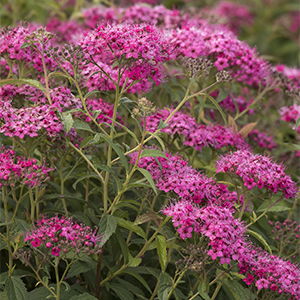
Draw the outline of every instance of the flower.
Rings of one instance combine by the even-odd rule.
[[[284,168],[280,163],[279,165],[273,162],[270,157],[258,154],[254,154],[248,150],[239,150],[220,157],[216,162],[217,172],[224,172],[242,178],[245,186],[250,190],[255,187],[262,188],[266,188],[274,193],[281,191],[285,194],[286,198],[294,198],[297,193],[296,183],[291,180],[290,176],[285,174]]]
[[[65,216],[59,217],[57,216],[49,218],[43,215],[39,220],[34,221],[32,229],[25,233],[25,237],[24,241],[30,241],[32,246],[35,248],[41,248],[45,251],[50,250],[52,256],[59,257],[61,250],[65,253],[73,249],[77,254],[81,252],[87,253],[87,248],[89,252],[99,249],[97,244],[101,239],[101,235],[97,235],[97,228],[93,231],[90,227],[80,223],[74,222],[72,218],[68,218]]]

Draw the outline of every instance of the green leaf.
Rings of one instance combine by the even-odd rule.
[[[24,220],[17,218],[15,218],[15,222],[19,228],[20,230],[20,231],[24,232],[29,230],[30,229],[30,225]]]
[[[156,237],[157,251],[161,267],[161,268],[163,272],[166,270],[167,262],[167,253],[166,246],[165,237],[161,235],[157,235]]]
[[[20,278],[11,276],[12,277],[8,277],[8,278],[5,285],[6,287],[7,296],[8,300],[27,300],[27,291],[24,283]]]
[[[227,125],[227,119],[222,109],[215,99],[214,98],[207,94],[204,95],[216,106],[216,107],[220,113],[224,121],[225,125]]]
[[[31,79],[2,79],[4,80],[0,80],[0,86],[2,86],[8,84],[27,84],[32,86],[44,92],[45,95],[46,93],[46,92],[43,86],[39,81]]]
[[[156,195],[158,195],[156,187],[151,175],[148,170],[137,167],[136,169],[141,172],[148,181],[150,184]]]
[[[103,134],[99,133],[100,136],[107,142],[108,142],[115,151],[119,157],[122,163],[125,168],[125,169],[128,174],[129,168],[128,163],[126,158],[122,151],[115,145],[117,144],[115,144],[108,138]]]
[[[164,152],[166,151],[164,143],[160,137],[156,134],[152,133],[148,131],[146,131],[146,133],[152,136],[156,139],[157,139],[157,140],[160,144]]]
[[[119,101],[120,104],[129,103],[136,103],[136,102],[132,100],[127,97],[122,97]]]
[[[90,174],[82,176],[78,179],[76,181],[72,186],[74,190],[76,190],[77,184],[80,182],[85,179],[92,178],[99,180],[102,182],[101,178],[96,174],[94,173],[92,174]]]
[[[64,77],[68,79],[68,80],[72,82],[73,81],[74,81],[72,77],[70,75],[60,72],[52,72],[48,75],[49,79],[51,76],[58,77]]]
[[[116,230],[117,228],[118,220],[116,217],[104,213],[102,216],[98,226],[98,234],[103,234],[103,236],[99,245],[99,247],[102,247]]]
[[[296,120],[295,126],[296,130],[300,125],[300,117]]]
[[[157,149],[146,149],[142,151],[141,157],[162,157],[168,160],[168,159],[165,154],[166,153],[164,153]]]
[[[111,283],[110,286],[111,289],[116,293],[120,300],[134,300],[134,296],[127,288],[120,284],[116,283]]]
[[[227,98],[227,97],[229,93],[229,92],[221,88],[218,95],[217,100],[216,98],[217,103],[218,103],[222,101]]]
[[[117,222],[118,226],[125,228],[131,231],[132,231],[140,236],[146,240],[146,235],[142,228],[128,220],[123,219],[121,218],[117,218]]]
[[[101,109],[99,110],[97,110],[93,111],[93,118],[96,120],[102,111]]]
[[[20,49],[24,49],[30,46],[31,44],[27,42],[24,42],[20,48]]]
[[[202,281],[201,280],[198,286],[198,291],[201,297],[206,300],[210,300],[211,298],[209,296],[205,291],[206,290],[206,286],[204,282]]]
[[[81,149],[85,147],[91,140],[94,140],[94,137],[93,136],[89,136],[85,138],[84,139],[80,144],[79,148]]]
[[[129,282],[124,280],[120,278],[117,278],[117,279],[121,285],[122,285],[132,292],[135,295],[140,295],[144,296],[144,294],[142,290],[136,286],[135,286]]]
[[[270,247],[266,241],[261,235],[254,231],[248,229],[247,232],[248,233],[255,237],[258,240],[264,245],[265,250],[267,250],[271,255],[272,253],[272,251]]]
[[[90,92],[89,91],[86,95],[85,93],[84,99],[85,99],[95,94],[100,93],[104,93],[98,90],[94,90]]]
[[[80,295],[73,296],[73,297],[69,299],[71,300],[96,300],[98,299],[93,296],[85,292],[86,293],[84,293]]]
[[[78,274],[87,272],[93,269],[96,269],[97,265],[97,264],[91,257],[87,256],[80,260],[79,260],[72,264],[68,272],[67,277],[68,278],[78,275]]]
[[[170,125],[166,123],[161,119],[159,124],[158,129],[161,129],[165,128],[169,126]]]
[[[244,288],[243,286],[236,281],[234,280],[227,279],[223,281],[222,281],[229,289],[235,298],[237,300],[248,300],[249,298],[249,289]]]
[[[133,258],[129,252],[129,267],[138,267],[142,261],[142,259],[140,258]]]
[[[88,131],[94,133],[94,132],[87,123],[79,120],[75,120],[73,123],[73,126],[71,126],[76,128],[74,129]]]
[[[71,129],[73,126],[74,121],[72,115],[68,112],[64,112],[66,113],[62,113],[63,122],[66,135],[67,134],[68,134]]]
[[[163,218],[155,212],[148,212],[141,215],[135,220],[134,224],[137,225],[145,223],[149,221],[161,219]]]
[[[290,210],[291,208],[289,206],[288,207],[284,201],[279,201],[279,202],[272,206],[268,211],[269,212],[280,212]],[[256,211],[257,212],[264,212],[269,207],[269,203],[266,201],[260,205]],[[279,199],[273,199],[271,205],[277,201]]]
[[[120,230],[117,228],[115,233],[118,241],[120,245],[122,252],[122,253],[124,257],[124,264],[127,264],[129,260],[129,249],[126,242],[125,241],[125,240],[122,235]]]
[[[159,281],[158,296],[159,300],[167,300],[168,295],[172,288],[173,283],[171,278],[170,275],[164,272],[162,272],[159,277]]]
[[[151,293],[152,293],[152,292],[148,284],[143,277],[135,272],[131,272],[131,271],[126,270],[122,272],[130,275],[134,277],[140,282],[142,283],[147,290]]]

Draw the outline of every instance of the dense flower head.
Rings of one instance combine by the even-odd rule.
[[[237,176],[242,178],[245,186],[250,190],[255,187],[267,189],[274,193],[280,191],[284,193],[287,198],[293,198],[297,193],[296,183],[292,181],[290,176],[285,174],[283,166],[272,161],[271,158],[260,154],[254,154],[248,150],[239,150],[220,157],[216,162],[217,172],[223,172],[231,174],[231,176]]]
[[[230,128],[225,127],[218,124],[205,125],[196,123],[195,119],[188,115],[182,112],[176,112],[168,122],[168,126],[162,129],[161,131],[171,135],[179,134],[185,137],[184,145],[188,145],[200,151],[205,147],[212,147],[216,149],[219,149],[226,146],[232,146],[241,149],[247,148],[248,146],[241,135],[235,132]],[[150,116],[146,117],[146,129],[151,132],[155,132],[157,130],[161,120],[165,121],[171,113],[171,111],[167,109],[163,109]]]
[[[59,257],[61,253],[63,254],[73,250],[78,254],[81,252],[87,253],[88,252],[92,254],[98,249],[97,243],[102,239],[97,233],[97,227],[94,231],[90,227],[80,223],[79,224],[71,218],[64,216],[60,217],[56,216],[48,219],[47,216],[43,216],[38,220],[34,221],[32,229],[25,233],[25,237],[24,242],[29,241],[33,248],[41,248],[45,251],[51,252],[51,256]]]
[[[4,57],[7,60],[23,60],[39,72],[43,71],[43,66],[42,59],[41,55],[35,50],[31,47],[22,48],[23,44],[27,42],[27,37],[32,34],[33,34],[35,30],[38,30],[36,25],[28,23],[25,27],[21,24],[14,28],[2,29],[0,33],[0,56]],[[58,65],[50,58],[45,55],[44,58],[45,64],[52,70]],[[40,49],[40,45],[36,43],[36,47]],[[46,44],[44,49],[48,49],[48,44]]]
[[[47,105],[42,105],[31,107],[24,107],[17,109],[13,107],[9,101],[0,102],[0,118],[2,125],[0,128],[0,132],[7,136],[12,137],[16,136],[22,139],[26,136],[34,137],[38,135],[39,131],[44,128],[47,132],[48,136],[53,137],[57,136],[59,132],[63,129],[63,124],[57,117],[55,113],[55,108],[51,106]]]
[[[181,156],[177,155],[173,156],[170,153],[166,152],[167,159],[160,157],[156,157],[160,164],[160,166],[153,157],[143,157],[139,160],[138,165],[140,168],[144,168],[148,170],[152,176],[157,188],[165,192],[172,192],[181,197],[189,200],[195,203],[202,204],[207,202],[212,203],[218,203],[230,208],[233,208],[234,203],[237,203],[237,196],[235,192],[230,192],[226,186],[222,184],[218,184],[213,178],[209,178],[199,172],[187,164],[187,161],[183,160]],[[131,156],[131,162],[135,163],[137,157],[137,153],[133,153]],[[242,201],[242,196],[239,200]]]
[[[205,56],[213,59],[215,67],[220,71],[228,68],[233,78],[235,78],[239,81],[247,84],[257,86],[264,78],[268,76],[270,72],[268,63],[264,59],[259,57],[257,52],[244,42],[240,41],[232,32],[225,28],[215,25],[209,25],[201,27],[197,26],[188,26],[188,25],[181,29],[176,29],[170,32],[170,43],[176,50],[176,54],[194,58],[201,56]]]
[[[166,42],[166,38],[155,26],[143,24],[142,25],[122,24],[104,24],[99,26],[93,31],[87,34],[80,43],[86,58],[90,60],[90,56],[96,56],[96,61],[103,61],[109,65],[115,59],[125,59],[129,65],[125,71],[124,76],[134,80],[151,77],[155,81],[161,80],[163,75],[161,68],[161,63],[169,60],[172,55],[172,49]]]
[[[253,17],[250,12],[248,7],[245,5],[229,1],[221,1],[216,4],[216,6],[212,9],[211,13],[216,14],[220,16],[224,19],[223,21],[233,32],[237,34],[239,28],[244,25],[251,25],[253,21]]]
[[[249,138],[251,144],[256,145],[261,148],[264,148],[270,151],[271,151],[277,148],[278,146],[278,144],[274,141],[274,137],[273,136],[269,136],[264,132],[260,132],[259,130],[255,129],[248,134],[248,138]]]
[[[48,172],[52,170],[46,168],[45,164],[42,165],[38,164],[37,160],[33,158],[28,158],[15,155],[15,151],[2,147],[0,150],[0,186],[9,186],[13,187],[19,184],[27,185],[30,188],[38,186],[43,182],[48,179]]]
[[[295,103],[294,104],[288,107],[286,106],[280,108],[279,113],[281,115],[281,119],[285,121],[290,123],[295,124],[298,118],[300,118],[300,105],[299,105]],[[300,125],[296,128],[295,128],[300,135]]]
[[[295,88],[300,88],[300,69],[295,67],[289,67],[284,65],[278,64],[274,69],[277,71],[282,73],[290,79],[292,80],[293,86],[297,87]]]

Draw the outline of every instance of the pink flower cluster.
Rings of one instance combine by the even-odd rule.
[[[293,86],[290,87],[293,87],[300,88],[300,69],[295,67],[291,68],[284,65],[278,64],[274,69],[279,72],[283,73],[285,75],[290,79],[292,80]]]
[[[32,247],[36,248],[41,247],[50,251],[52,256],[59,257],[61,250],[64,254],[74,249],[78,255],[81,252],[93,254],[97,251],[98,248],[97,243],[101,240],[101,236],[97,235],[97,228],[93,231],[90,227],[83,224],[78,224],[71,219],[64,216],[60,218],[57,216],[50,218],[43,216],[38,220],[33,222],[33,228],[26,233],[24,241],[29,241]]]
[[[0,128],[0,132],[7,136],[12,137],[16,136],[22,139],[26,136],[34,137],[38,136],[38,132],[43,128],[47,131],[48,136],[55,137],[63,128],[62,122],[59,120],[55,114],[54,108],[48,105],[43,105],[32,107],[23,107],[19,109],[14,108],[9,101],[0,102],[0,120],[4,123]]]
[[[231,129],[217,124],[205,125],[196,123],[195,119],[182,112],[176,112],[168,122],[168,127],[163,128],[161,131],[171,135],[178,134],[183,135],[185,138],[184,145],[188,145],[200,151],[205,147],[212,147],[218,149],[227,146],[235,147],[238,149],[243,149],[248,147],[242,136]],[[146,117],[146,129],[151,132],[155,132],[158,128],[160,121],[161,120],[165,121],[171,112],[167,109],[158,110],[155,114]]]
[[[284,168],[280,163],[279,165],[273,162],[270,157],[268,157],[258,154],[254,154],[248,150],[238,150],[238,151],[230,153],[220,157],[216,162],[217,172],[222,172],[230,174],[232,176],[237,176],[242,178],[245,186],[250,190],[256,186],[261,189],[265,188],[275,193],[279,191],[283,192],[287,198],[294,198],[297,193],[296,183],[291,180],[290,176],[285,174]]]
[[[156,157],[160,164],[160,166],[153,157],[144,157],[139,160],[138,165],[140,168],[144,168],[148,170],[152,176],[157,188],[167,193],[171,191],[178,195],[178,196],[198,204],[202,204],[207,202],[212,203],[220,203],[225,206],[232,208],[234,202],[237,202],[237,196],[235,192],[230,192],[226,186],[222,184],[218,184],[211,178],[209,178],[199,172],[190,166],[187,165],[187,161],[183,160],[181,156],[173,156],[167,152],[166,155],[167,159],[160,157]],[[131,162],[135,163],[137,157],[137,153],[133,153],[131,156]]]
[[[83,40],[80,43],[86,58],[90,60],[90,56],[97,56],[96,61],[103,61],[110,65],[115,58],[119,59],[121,58],[126,59],[129,66],[124,72],[125,77],[134,80],[151,77],[155,81],[161,80],[163,77],[162,68],[160,63],[162,63],[170,59],[172,51],[171,46],[166,44],[166,39],[162,33],[158,31],[156,27],[149,25],[113,24],[115,25],[104,25],[98,26],[95,30],[90,33],[87,33]]]
[[[295,103],[294,104],[288,107],[285,106],[283,107],[279,110],[279,114],[281,115],[281,119],[287,122],[292,122],[290,123],[295,124],[298,119],[299,117],[300,119],[300,105],[299,105]],[[296,128],[295,128],[300,135],[300,125]]]
[[[248,138],[252,144],[259,146],[257,147],[265,148],[270,151],[271,151],[277,148],[278,146],[278,145],[274,140],[273,136],[269,136],[264,132],[260,132],[259,130],[255,129],[248,134]]]
[[[185,199],[179,201],[171,204],[162,209],[164,214],[172,217],[173,223],[182,239],[191,238],[193,231],[199,235],[203,235],[209,238],[209,244],[210,248],[207,253],[213,260],[220,259],[220,264],[230,264],[231,260],[238,261],[240,270],[247,277],[243,280],[249,285],[255,283],[258,289],[269,289],[272,291],[276,291],[280,294],[285,293],[293,296],[291,299],[300,299],[300,271],[299,266],[269,253],[259,248],[253,246],[249,238],[246,234],[246,227],[242,222],[232,216],[232,211],[227,208],[214,205],[209,205],[201,207]]]
[[[12,150],[7,150],[3,147],[4,148],[0,148],[0,186],[9,186],[13,187],[20,183],[27,186],[31,188],[38,186],[43,182],[48,179],[48,172],[51,171],[44,166],[46,165],[38,165],[36,159],[32,158],[27,159],[26,157],[15,156],[15,152]]]
[[[39,72],[41,72],[43,68],[42,58],[40,54],[35,50],[31,47],[21,48],[26,41],[26,37],[32,33],[33,31],[37,29],[36,25],[28,23],[26,26],[22,26],[21,24],[14,28],[7,29],[3,28],[0,33],[0,56],[2,56],[6,59],[15,60],[19,61],[22,60],[29,64],[26,67],[30,66],[34,68]],[[44,55],[44,59],[46,64],[50,70],[54,70],[57,65],[54,60]],[[45,46],[46,50],[48,47],[48,43]],[[41,47],[37,44],[36,44],[39,49]]]
[[[237,34],[239,29],[240,28],[244,25],[251,25],[253,22],[253,17],[250,12],[248,7],[245,5],[240,4],[235,2],[227,1],[221,1],[217,3],[217,5],[212,9],[211,14],[216,14],[224,18],[224,23],[228,26],[230,30]]]

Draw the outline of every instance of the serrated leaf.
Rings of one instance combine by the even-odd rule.
[[[156,195],[158,195],[156,187],[151,175],[148,170],[137,167],[136,169],[141,172],[148,181],[150,185],[154,191]]]
[[[98,299],[93,296],[85,292],[86,293],[84,293],[80,295],[73,296],[73,297],[69,299],[71,300],[96,300]]]
[[[21,232],[24,232],[29,230],[30,229],[30,225],[24,220],[17,218],[15,218],[15,222],[19,228]]]
[[[27,84],[32,86],[42,91],[46,94],[46,92],[43,86],[39,81],[31,79],[2,79],[4,80],[0,80],[0,86],[2,86],[8,84]]]
[[[91,140],[94,140],[94,136],[89,136],[85,138],[84,139],[80,144],[79,148],[81,149],[85,147]]]
[[[159,300],[167,300],[168,295],[172,288],[173,283],[171,278],[170,275],[164,272],[162,272],[159,277],[159,281],[158,296]]]
[[[161,151],[157,149],[146,149],[142,151],[141,157],[162,157],[168,160],[168,159],[165,154]]]
[[[120,284],[116,283],[112,283],[111,282],[110,287],[118,296],[120,300],[134,300],[134,296],[127,288]]]
[[[62,113],[63,121],[65,132],[67,135],[73,126],[74,121],[72,115],[68,112],[64,112],[66,113]]]
[[[236,281],[234,280],[226,279],[228,280],[221,281],[228,287],[235,298],[237,300],[248,300],[249,298],[249,289],[244,288],[243,286]]]
[[[170,125],[166,123],[161,119],[159,123],[158,129],[162,129],[167,127]]]
[[[131,231],[132,231],[140,236],[146,240],[146,235],[142,228],[128,220],[123,219],[121,218],[117,218],[117,222],[118,226],[125,228]]]
[[[154,137],[160,144],[164,152],[166,151],[164,143],[160,137],[156,134],[152,133],[148,131],[146,131],[146,133]]]
[[[206,286],[204,282],[202,281],[201,280],[198,286],[198,291],[201,297],[206,300],[211,300],[211,299],[207,293],[205,292],[206,288]]]
[[[120,278],[117,278],[117,279],[121,285],[122,285],[132,292],[135,296],[140,295],[144,296],[144,294],[142,290],[136,286],[127,281],[124,280]]]
[[[119,229],[117,228],[115,233],[118,241],[120,245],[122,252],[122,253],[124,257],[124,264],[127,264],[129,260],[129,250],[128,246]]]
[[[129,267],[138,267],[142,261],[142,259],[140,258],[133,258],[129,252]]]
[[[272,253],[272,251],[270,247],[266,241],[261,235],[254,231],[248,229],[247,232],[248,233],[253,236],[263,244],[266,251],[267,250],[271,255]]]
[[[148,212],[141,215],[135,220],[134,224],[137,225],[145,223],[149,221],[160,219],[161,219],[161,215],[160,217],[156,212]]]
[[[273,205],[269,210],[268,207],[269,207],[269,203],[267,202],[262,203],[258,208],[256,211],[257,212],[264,212],[267,208],[269,213],[270,212],[280,212],[289,210],[292,209],[288,206],[286,204],[284,201],[280,201],[274,205],[273,204],[274,203],[278,200],[274,199],[273,198],[271,205]]]
[[[68,272],[67,277],[68,278],[75,276],[81,273],[84,273],[96,268],[97,264],[91,257],[87,256],[82,260],[76,261],[76,262],[72,264]]]
[[[7,296],[8,300],[27,300],[27,291],[24,283],[20,278],[12,276],[9,276],[7,280],[5,285],[6,287]]]
[[[122,163],[125,168],[125,169],[128,174],[129,168],[128,163],[126,158],[124,154],[123,153],[120,148],[118,148],[116,144],[115,144],[108,138],[103,134],[99,133],[100,136],[107,142],[108,142],[115,151],[119,157]]]
[[[157,235],[156,237],[157,251],[161,268],[163,272],[166,270],[167,262],[167,253],[166,246],[165,237],[161,235]]]
[[[98,226],[98,234],[103,234],[103,236],[99,245],[99,247],[102,247],[116,230],[117,228],[118,220],[116,217],[104,213],[102,216]]]
[[[101,112],[102,112],[101,108],[100,110],[97,110],[93,111],[93,118],[96,119],[97,119]]]
[[[255,123],[250,123],[244,126],[239,132],[244,138],[246,138],[248,134],[252,131],[255,126],[256,126],[257,122],[253,122]]]
[[[147,290],[151,293],[152,293],[152,292],[148,284],[143,277],[135,272],[131,272],[131,271],[126,270],[122,272],[130,275],[134,277],[140,282],[142,283]]]
[[[71,126],[76,128],[74,129],[88,131],[94,133],[95,133],[90,127],[87,123],[79,120],[75,120],[73,123],[73,126]]]

